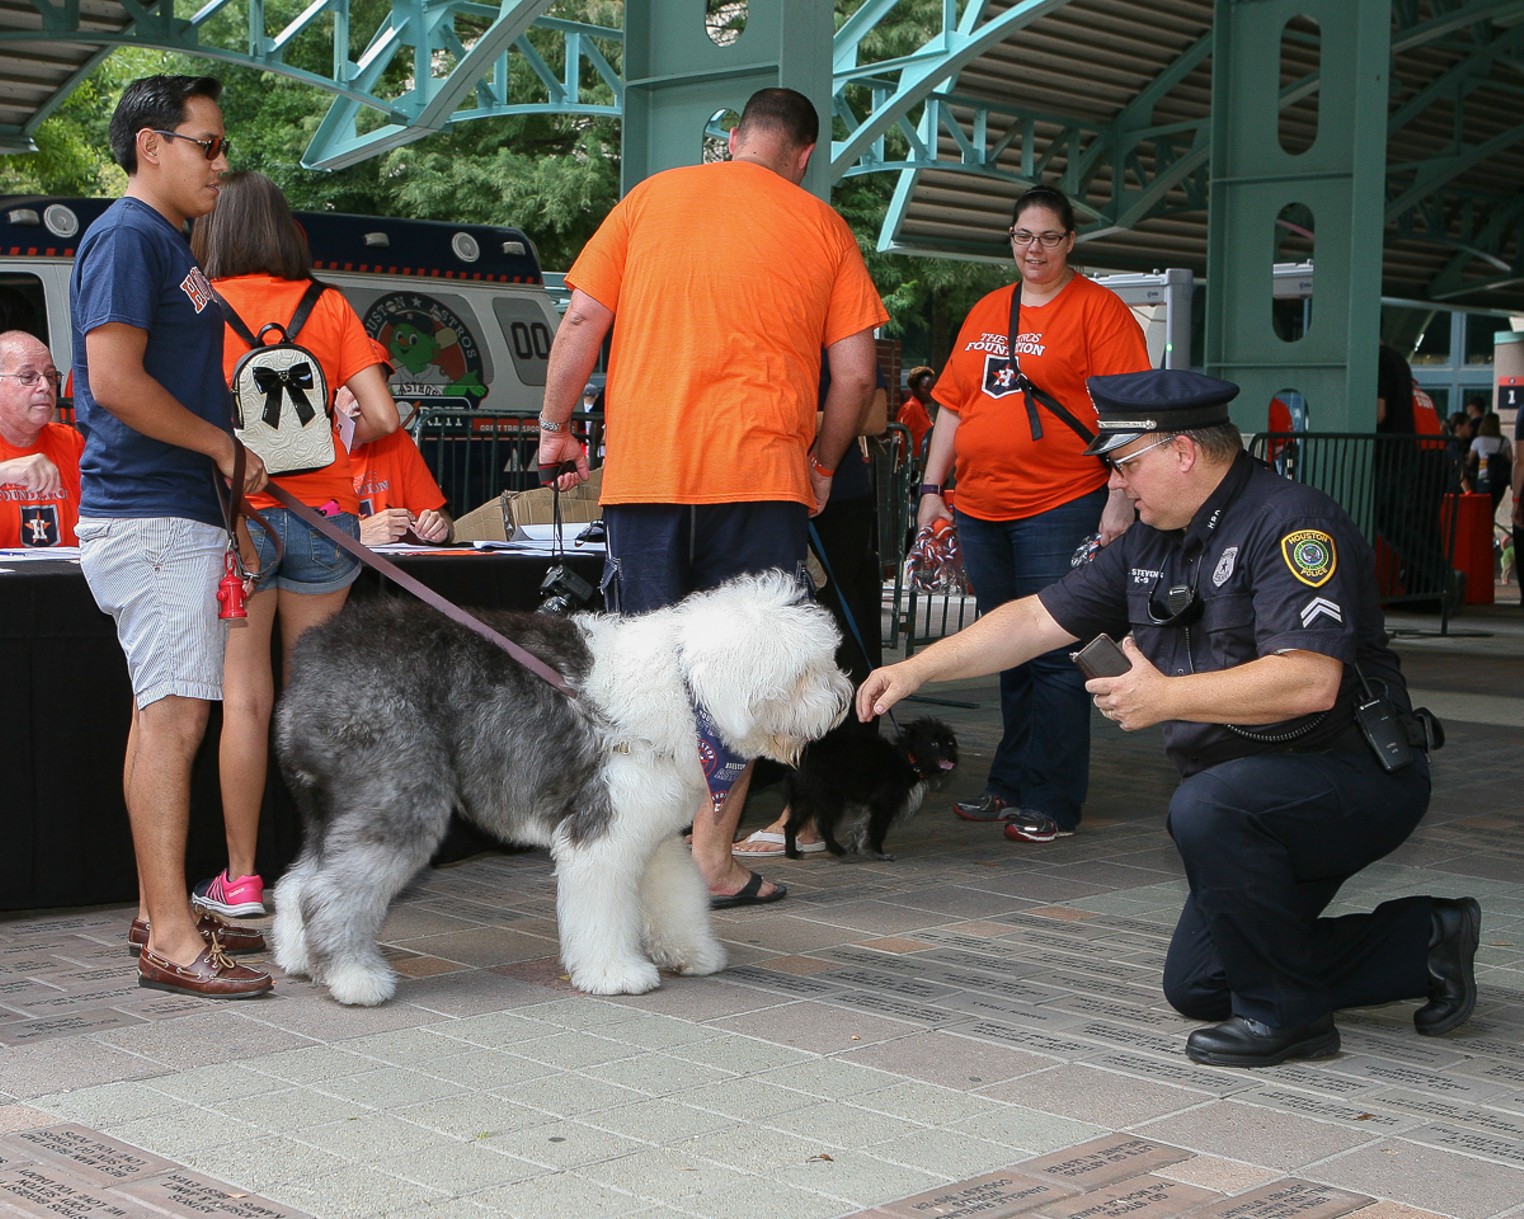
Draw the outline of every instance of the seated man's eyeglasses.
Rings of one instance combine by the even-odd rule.
[[[172,139],[184,140],[199,145],[202,149],[206,160],[213,161],[220,155],[229,154],[230,141],[222,136],[213,136],[203,139],[163,129],[149,129],[162,136]]]
[[[1126,466],[1152,450],[1170,443],[1177,438],[1174,434],[1169,434],[1155,442],[1122,457],[1116,459],[1105,455],[1101,459],[1104,465],[1111,471],[1126,477],[1127,473]]]
[[[61,384],[64,375],[55,369],[40,372],[35,370],[28,369],[19,373],[9,374],[0,374],[0,377],[18,380],[25,387],[34,387],[43,377],[50,381],[56,390]]]
[[[1010,228],[1008,232],[1012,244],[1018,246],[1028,246],[1035,242],[1039,244],[1044,248],[1054,248],[1066,238],[1069,234],[1061,232],[1055,232],[1033,233],[1022,229]]]

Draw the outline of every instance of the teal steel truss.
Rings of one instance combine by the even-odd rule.
[[[36,125],[101,56],[117,45],[155,46],[278,72],[333,95],[327,112],[303,160],[309,168],[340,168],[461,122],[531,112],[622,115],[624,30],[561,20],[551,0],[310,0],[210,0],[198,8],[183,0],[10,0],[0,56],[75,51],[25,117],[10,122],[0,97],[0,151],[25,150]],[[1080,202],[1087,239],[1130,230],[1146,219],[1205,210],[1214,123],[1209,105],[1181,106],[1180,93],[1194,91],[1211,64],[1213,6],[1202,0],[1199,30],[1122,105],[1108,113],[1080,114],[1043,106],[1015,80],[980,91],[969,69],[1042,22],[1062,23],[1069,0],[939,0],[922,44],[890,58],[874,52],[884,26],[900,17],[904,0],[863,0],[836,32],[830,49],[835,140],[820,169],[831,183],[851,174],[891,172],[901,176],[879,240],[881,248],[993,258],[988,241],[925,246],[901,239],[902,222],[920,175],[931,170],[1007,182],[1055,181]],[[1524,213],[1512,183],[1490,191],[1476,170],[1524,141],[1524,104],[1524,0],[1385,0],[1378,15],[1391,36],[1384,209],[1388,238],[1446,249],[1427,288],[1435,299],[1457,298],[1522,279],[1519,232]],[[644,29],[667,8],[704,0],[628,0],[626,23]],[[1324,84],[1317,72],[1278,84],[1281,109],[1295,108]],[[751,0],[762,17],[784,0]],[[1451,136],[1436,145],[1433,130],[1446,123]]]

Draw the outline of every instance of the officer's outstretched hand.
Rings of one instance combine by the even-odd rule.
[[[871,721],[875,716],[884,714],[895,704],[916,691],[924,683],[911,672],[910,661],[872,670],[857,691],[856,708],[859,720],[863,722]]]
[[[1130,634],[1121,641],[1122,648],[1132,667],[1121,676],[1091,679],[1085,686],[1101,713],[1127,731],[1140,730],[1172,717],[1166,711],[1165,684],[1168,680],[1140,651]]]

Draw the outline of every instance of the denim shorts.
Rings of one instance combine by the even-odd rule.
[[[260,513],[281,538],[283,552],[277,562],[271,539],[257,523],[250,522],[248,528],[261,564],[255,591],[260,592],[274,588],[306,594],[325,594],[348,588],[359,576],[360,562],[336,542],[313,529],[287,508],[265,508]],[[353,514],[341,513],[327,519],[329,524],[358,541],[359,535],[358,518]]]
[[[219,619],[216,595],[228,539],[225,529],[180,517],[146,518],[81,518],[76,526],[82,570],[98,607],[114,619],[139,709],[170,695],[212,701],[221,699],[226,628]]]
[[[734,577],[779,568],[791,574],[804,590],[810,587],[806,566],[808,511],[803,505],[785,500],[693,505],[637,504],[610,505],[603,508],[608,554],[603,580],[605,607],[613,613],[636,614],[671,605],[690,593],[711,589]]]

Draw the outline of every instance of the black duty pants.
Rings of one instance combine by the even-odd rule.
[[[1319,917],[1346,880],[1399,846],[1418,824],[1428,805],[1430,785],[1427,759],[1420,755],[1410,767],[1388,775],[1369,752],[1262,755],[1223,763],[1185,779],[1172,797],[1168,826],[1184,862],[1191,891],[1170,945],[1164,972],[1164,995],[1184,1016],[1217,1022],[1235,1014],[1281,1028],[1319,1019],[1339,1009],[1425,996],[1428,985],[1427,960],[1432,904],[1426,895],[1384,902],[1370,913]]]

